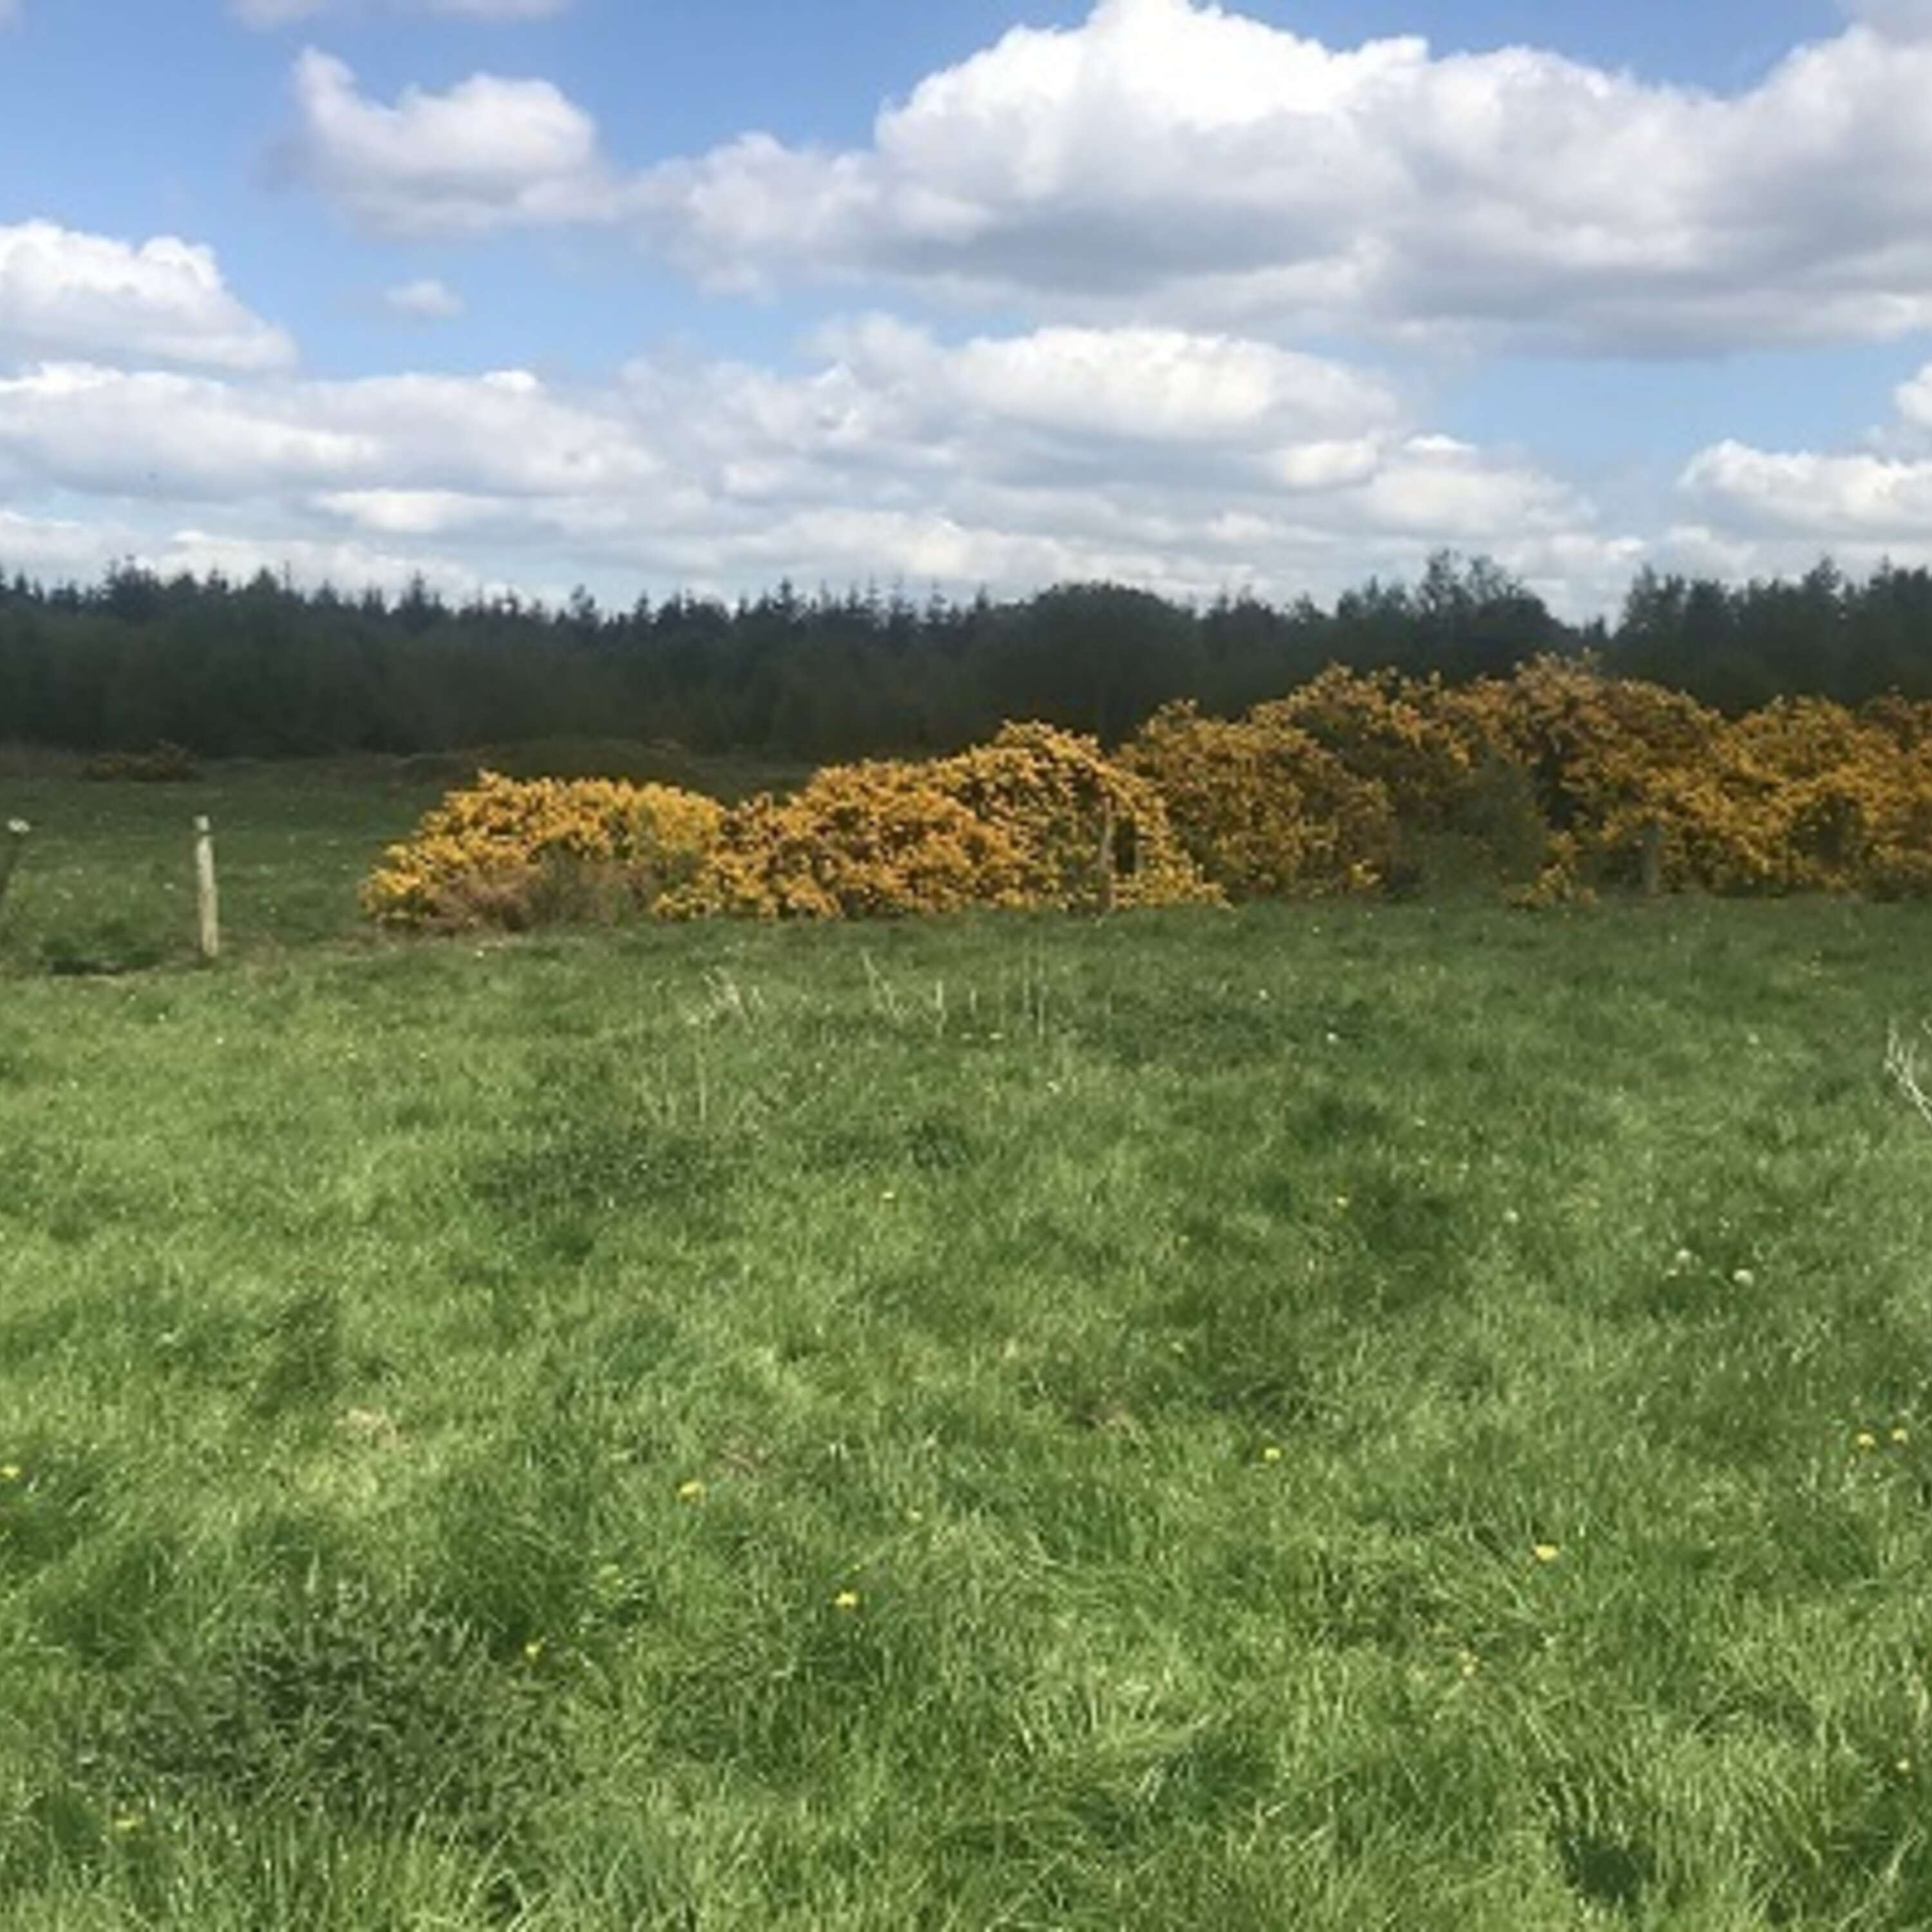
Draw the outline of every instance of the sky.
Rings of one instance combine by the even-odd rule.
[[[0,0],[0,569],[86,580],[115,562],[397,589],[416,573],[453,596],[506,588],[558,600],[580,584],[602,600],[868,584],[1001,596],[1099,578],[1202,600],[1225,592],[1324,600],[1370,576],[1414,575],[1437,549],[1493,556],[1570,616],[1613,610],[1639,567],[1738,578],[1932,558],[1932,0]]]

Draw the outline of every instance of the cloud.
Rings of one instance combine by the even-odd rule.
[[[1864,568],[1888,556],[1899,562],[1932,562],[1932,363],[1895,390],[1896,419],[1868,434],[1863,448],[1840,451],[1766,450],[1736,439],[1725,439],[1696,453],[1677,479],[1679,494],[1695,515],[1672,530],[1671,547],[1696,566],[1732,574],[1761,574],[1804,568],[1827,548],[1848,568]]]
[[[472,234],[535,224],[624,224],[715,286],[744,290],[797,280],[882,280],[1058,320],[1237,326],[1251,334],[1362,329],[1567,352],[1690,354],[1742,344],[1892,338],[1932,321],[1932,0],[1863,0],[1860,20],[1834,37],[1795,50],[1752,88],[1728,96],[1646,82],[1529,46],[1439,56],[1414,37],[1338,48],[1196,0],[1101,0],[1083,24],[1066,29],[1017,28],[880,111],[869,144],[841,152],[748,132],[706,153],[622,171],[603,154],[595,120],[549,82],[477,75],[442,93],[411,88],[388,105],[363,95],[346,66],[311,50],[296,70],[303,153],[313,181],[364,228],[384,234]]]
[[[568,10],[574,0],[376,0],[390,10],[486,21],[515,22],[554,18]],[[360,10],[359,0],[231,0],[231,12],[242,25],[260,30],[271,30],[330,14],[346,14]]]
[[[614,189],[598,155],[596,122],[550,82],[476,75],[442,94],[407,88],[393,106],[370,100],[358,91],[352,70],[340,61],[311,47],[297,60],[294,81],[302,128],[296,153],[302,170],[359,225],[382,235],[475,234],[510,226],[573,221],[609,215]]]
[[[347,381],[233,382],[198,376],[50,363],[0,380],[0,459],[45,484],[93,494],[212,501],[278,491],[361,487],[478,489],[516,496],[632,488],[650,472],[652,460],[623,420],[561,399],[526,371],[506,370],[476,377],[410,374]]]
[[[1384,39],[1343,50],[1192,0],[1105,0],[1070,30],[1017,29],[880,112],[868,146],[832,152],[749,134],[697,158],[660,163],[632,184],[650,233],[697,272],[726,287],[823,276],[885,277],[934,292],[1088,318],[1235,319],[1267,330],[1373,327],[1400,334],[1455,332],[1566,350],[1676,353],[1737,344],[1894,336],[1932,323],[1932,39],[1916,32],[1932,0],[1868,0],[1867,23],[1792,52],[1758,85],[1730,97],[1650,83],[1529,47],[1436,56],[1420,38]]]
[[[1901,40],[1916,40],[1932,38],[1932,0],[1841,0],[1841,10],[1853,20],[1862,22],[1880,32]]]
[[[464,314],[466,305],[461,296],[438,279],[427,277],[394,286],[384,291],[382,302],[392,312],[408,319],[431,321],[454,319]]]
[[[172,237],[159,237],[135,247],[115,238],[66,229],[44,220],[0,226],[0,349],[70,357],[110,356],[236,370],[272,369],[292,363],[296,351],[290,336],[246,309],[226,289],[212,250]]]
[[[796,369],[666,354],[639,358],[602,385],[563,387],[518,370],[473,377],[406,374],[346,381],[209,376],[50,363],[0,377],[0,492],[16,504],[91,499],[106,523],[166,518],[259,546],[361,544],[392,556],[434,552],[484,577],[600,585],[627,598],[641,588],[755,589],[786,574],[805,584],[893,578],[1022,592],[1060,578],[1109,577],[1186,596],[1246,586],[1263,595],[1330,594],[1370,572],[1413,571],[1439,544],[1492,552],[1566,605],[1591,608],[1622,588],[1636,540],[1607,531],[1583,494],[1524,457],[1427,434],[1400,392],[1370,370],[1222,334],[1064,326],[953,342],[874,315],[826,327]]]
[[[1798,534],[1820,548],[1846,538],[1882,541],[1904,538],[1932,542],[1932,461],[1903,460],[1863,453],[1770,452],[1728,440],[1699,452],[1681,476],[1681,487],[1736,526]]]

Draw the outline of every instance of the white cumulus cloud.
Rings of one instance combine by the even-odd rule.
[[[1529,46],[1438,56],[1414,37],[1340,49],[1195,0],[1102,0],[1084,23],[1068,30],[1016,29],[880,112],[870,144],[842,152],[747,134],[700,157],[658,164],[633,185],[654,235],[698,272],[726,286],[829,274],[891,278],[935,291],[1092,316],[1245,317],[1256,326],[1470,331],[1556,347],[1656,352],[1740,343],[1888,336],[1932,324],[1932,40],[1909,30],[1932,0],[1865,0],[1867,22],[1792,52],[1758,85],[1729,96],[1644,82]]]
[[[1369,370],[1222,333],[1061,326],[953,341],[874,315],[827,326],[794,369],[667,353],[639,358],[604,384],[561,386],[516,369],[476,377],[407,374],[345,380],[214,376],[64,362],[32,365],[0,380],[0,493],[13,502],[93,501],[108,529],[132,512],[228,533],[266,554],[284,541],[312,558],[342,543],[410,555],[423,545],[482,575],[638,588],[756,589],[785,574],[804,584],[890,578],[1022,592],[1060,578],[1108,577],[1186,596],[1245,587],[1268,596],[1328,595],[1372,572],[1414,571],[1440,544],[1490,551],[1566,606],[1592,608],[1621,586],[1636,540],[1608,530],[1585,494],[1523,455],[1430,434],[1396,388]]]
[[[1862,447],[1840,450],[1768,449],[1731,437],[1698,451],[1677,479],[1679,494],[1694,515],[1672,532],[1673,546],[1706,568],[1740,575],[1802,569],[1827,550],[1850,568],[1864,568],[1887,557],[1903,562],[1932,562],[1932,363],[1895,390],[1896,420],[1867,434]]]
[[[609,213],[614,189],[599,157],[596,122],[548,81],[475,75],[443,94],[410,88],[392,105],[372,100],[359,92],[352,70],[340,60],[310,47],[297,61],[294,81],[301,121],[298,155],[305,172],[358,224],[382,234],[478,233],[504,226],[581,220]]]
[[[212,250],[171,237],[157,237],[139,245],[36,220],[0,228],[0,346],[19,352],[68,357],[111,356],[238,370],[275,368],[293,362],[296,347],[287,334],[252,313],[227,290]]]

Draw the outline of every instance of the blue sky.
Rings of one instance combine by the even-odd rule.
[[[1522,0],[953,0],[947,5],[539,0],[0,0],[0,566],[63,577],[131,554],[164,569],[289,568],[307,579],[594,590],[602,597],[872,579],[1013,592],[1064,577],[1112,576],[1196,597],[1226,588],[1319,596],[1448,548],[1492,554],[1572,612],[1611,607],[1639,563],[1738,575],[1932,555],[1932,0],[1725,0],[1702,6]]]

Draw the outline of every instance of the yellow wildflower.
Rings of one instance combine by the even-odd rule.
[[[10,1463],[0,1466],[0,1480],[14,1482],[20,1480],[22,1473],[20,1466]]]
[[[706,1492],[706,1485],[700,1479],[692,1478],[678,1484],[676,1493],[679,1499],[686,1502],[694,1502],[701,1498]]]
[[[1853,1439],[1855,1446],[1862,1451],[1869,1451],[1876,1448],[1876,1438],[1874,1432],[1868,1430],[1860,1430],[1856,1432]]]
[[[1903,1445],[1910,1441],[1909,1431],[1904,1426],[1894,1426],[1889,1432],[1889,1439],[1894,1444]]]
[[[833,1608],[842,1612],[855,1612],[860,1606],[861,1599],[857,1591],[848,1588],[838,1592],[832,1599]]]
[[[1558,1561],[1561,1553],[1559,1547],[1552,1544],[1540,1542],[1532,1546],[1532,1554],[1538,1562],[1546,1564]]]

